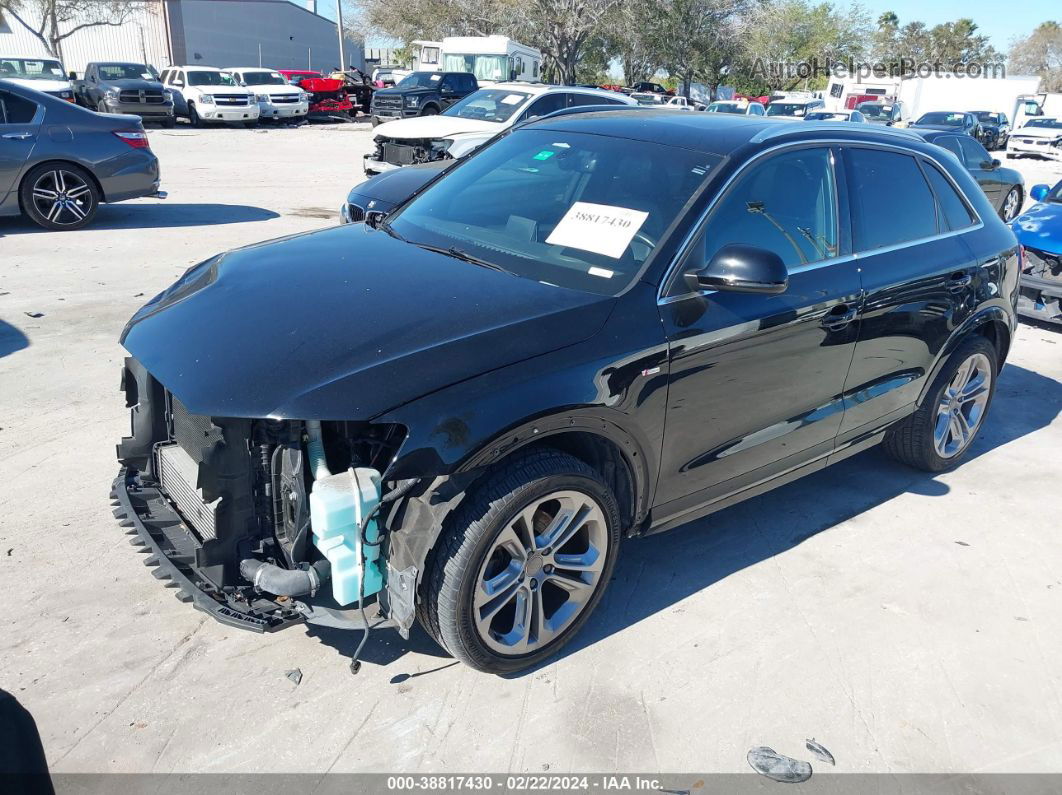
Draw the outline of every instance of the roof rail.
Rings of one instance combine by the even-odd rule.
[[[762,129],[751,138],[749,142],[758,143],[774,139],[785,135],[811,131],[840,132],[869,132],[874,134],[889,135],[908,140],[923,140],[918,133],[904,129],[878,125],[847,122],[814,122],[807,124],[800,122],[780,122],[776,125],[772,125]]]

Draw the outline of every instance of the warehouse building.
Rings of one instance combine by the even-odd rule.
[[[340,65],[339,44],[336,23],[315,12],[318,5],[311,0],[149,0],[119,26],[87,27],[62,40],[60,55],[66,70],[81,73],[88,61],[121,60],[149,63],[160,69],[170,65],[249,66],[261,65],[278,69],[306,69],[330,71]],[[47,47],[10,14],[0,17],[0,55],[47,55]],[[344,48],[347,65],[364,68],[363,42],[347,39]]]

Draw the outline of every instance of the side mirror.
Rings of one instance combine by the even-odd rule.
[[[998,159],[990,159],[982,162],[981,167],[986,170],[992,170],[996,169],[1000,167],[1001,163]]]
[[[1030,197],[1033,201],[1038,202],[1044,201],[1050,193],[1050,186],[1046,184],[1037,184],[1032,187],[1029,194]]]
[[[75,81],[77,80],[77,76],[75,71],[70,71],[67,76],[70,81]]]
[[[688,272],[685,276],[687,283],[693,290],[710,289],[726,291],[772,295],[784,292],[788,285],[788,271],[782,260],[775,252],[758,247],[739,244],[730,244],[720,249],[702,269]]]

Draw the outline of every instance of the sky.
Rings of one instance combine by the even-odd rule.
[[[921,21],[931,26],[964,17],[973,19],[979,28],[978,32],[990,37],[992,45],[999,51],[1006,53],[1013,37],[1027,35],[1042,22],[1053,19],[1062,22],[1062,8],[1055,0],[1018,0],[1014,2],[1001,2],[997,0],[964,0],[960,3],[928,2],[924,0],[864,0],[864,4],[874,21],[884,11],[893,11],[899,18],[901,25],[914,21]],[[844,2],[835,2],[843,6]]]

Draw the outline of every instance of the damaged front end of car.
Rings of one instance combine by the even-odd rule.
[[[452,159],[452,156],[449,152],[454,140],[447,138],[431,138],[417,139],[391,138],[384,136],[377,136],[374,140],[375,147],[370,159],[378,163],[398,167]]]
[[[111,494],[115,514],[155,576],[176,591],[178,597],[227,625],[264,633],[305,621],[343,628],[390,625],[407,635],[413,620],[414,572],[389,571],[379,527],[389,505],[417,481],[387,482],[386,471],[405,437],[405,428],[396,424],[212,417],[193,414],[134,358],[125,359],[122,386],[131,415],[131,433],[116,448],[121,467]]]

